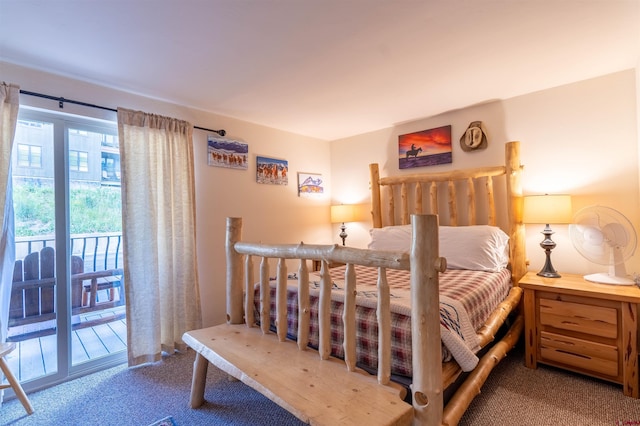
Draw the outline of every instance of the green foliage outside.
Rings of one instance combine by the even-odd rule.
[[[70,216],[71,234],[99,233],[108,232],[121,232],[121,193],[119,187],[102,186],[93,188],[84,187],[70,190]],[[52,235],[55,229],[54,214],[55,204],[53,187],[22,183],[14,186],[13,193],[15,212],[15,233],[16,237]]]

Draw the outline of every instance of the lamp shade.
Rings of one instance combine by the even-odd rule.
[[[572,216],[571,195],[552,195],[546,194],[542,195],[524,196],[524,212],[523,221],[526,223],[551,224],[566,224],[571,222]]]
[[[357,213],[354,205],[335,205],[331,207],[331,223],[339,223],[352,222],[356,221],[357,217]]]

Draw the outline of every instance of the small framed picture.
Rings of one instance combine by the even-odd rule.
[[[248,170],[248,144],[233,140],[218,137],[208,136],[208,150],[207,154],[209,166],[221,167]]]
[[[399,159],[399,168],[402,169],[452,163],[451,125],[431,129],[402,135],[399,136],[399,147],[398,151]]]
[[[320,195],[324,193],[324,187],[323,178],[321,174],[298,172],[298,195],[302,197],[309,196],[313,196]]]
[[[256,167],[256,182],[262,184],[287,185],[288,183],[288,161],[286,160],[270,158],[269,157],[257,156]]]

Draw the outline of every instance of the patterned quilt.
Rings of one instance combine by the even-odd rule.
[[[478,360],[475,354],[479,348],[475,331],[482,327],[489,316],[509,292],[511,285],[509,271],[505,270],[497,273],[462,270],[449,270],[440,275],[441,336],[443,343],[443,361],[448,361],[453,357],[465,371],[473,370]],[[409,272],[388,269],[387,276],[391,292],[391,373],[410,377],[412,373],[411,344],[410,292]],[[356,301],[356,323],[357,363],[362,367],[374,371],[377,367],[377,337],[378,332],[376,312],[377,299],[377,269],[356,265],[357,296]],[[333,356],[344,358],[342,321],[344,277],[345,267],[329,269],[333,284],[331,303],[331,347]],[[319,343],[318,322],[318,292],[321,277],[313,272],[310,276],[310,299],[311,315],[309,339],[312,347],[317,348]],[[287,306],[288,338],[296,339],[298,322],[297,295],[297,280],[289,280],[287,291]],[[271,326],[275,325],[275,283],[271,285]],[[255,303],[257,319],[259,307],[259,286],[256,285]]]

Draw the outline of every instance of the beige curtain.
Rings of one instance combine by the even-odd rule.
[[[9,307],[15,257],[14,230],[14,218],[12,192],[11,157],[19,107],[19,86],[2,82],[0,86],[0,199],[2,203],[2,209],[0,209],[0,224],[2,228],[2,234],[0,238],[0,329],[0,342],[5,342],[7,336]]]
[[[121,165],[123,226],[123,252],[128,338],[128,357],[130,366],[159,360],[163,351],[171,354],[186,347],[180,338],[184,332],[202,327],[196,255],[194,161],[192,137],[193,126],[184,121],[118,108],[118,121]]]

